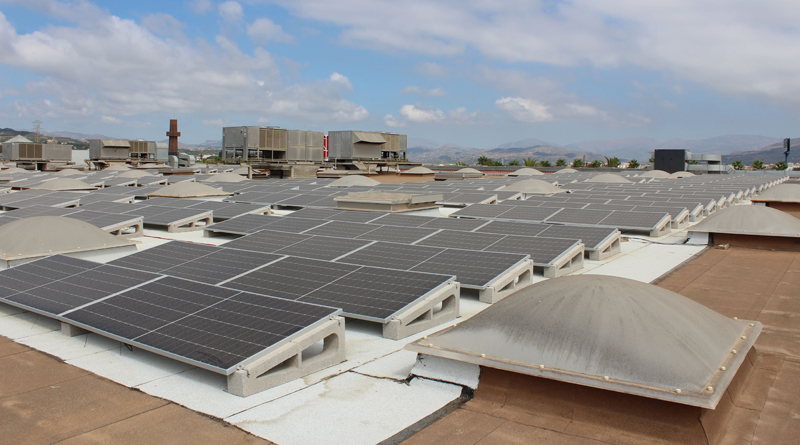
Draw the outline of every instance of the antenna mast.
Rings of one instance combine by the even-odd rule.
[[[39,141],[40,134],[42,121],[38,120],[37,120],[33,122],[34,126],[35,138],[35,143],[38,143]]]

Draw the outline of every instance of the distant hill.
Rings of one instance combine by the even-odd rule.
[[[635,137],[620,139],[579,142],[567,145],[566,148],[602,153],[607,156],[616,156],[623,160],[636,159],[640,161],[649,159],[651,151],[658,148],[685,149],[694,153],[715,154],[725,155],[741,151],[750,151],[757,150],[782,140],[770,137],[751,135],[726,135],[712,138],[696,140],[673,139],[662,142],[653,138],[641,137]]]
[[[724,163],[728,164],[734,161],[740,161],[746,165],[750,165],[754,160],[758,159],[767,164],[773,164],[785,160],[783,142],[781,139],[780,141],[769,145],[758,150],[744,151],[736,152],[722,157]],[[791,143],[792,149],[790,150],[789,163],[800,163],[800,138],[792,138]]]
[[[521,140],[502,144],[497,146],[497,148],[509,148],[530,147],[539,146],[562,147],[560,145],[545,141],[535,138],[528,138]]]
[[[64,137],[79,140],[86,139],[84,140],[95,139],[118,139],[116,138],[107,136],[99,134],[87,134],[77,133],[65,131],[52,131],[47,133],[53,136]]]
[[[548,160],[552,163],[561,158],[565,159],[569,162],[576,158],[585,158],[587,162],[596,159],[604,160],[603,156],[598,154],[545,145],[539,145],[530,147],[518,148],[511,147],[507,148],[475,149],[451,146],[446,144],[435,148],[417,147],[410,147],[407,152],[409,160],[416,162],[435,163],[446,163],[463,162],[471,165],[477,162],[478,157],[484,156],[507,163],[512,160],[517,160],[521,162],[523,158],[534,158],[538,161]]]

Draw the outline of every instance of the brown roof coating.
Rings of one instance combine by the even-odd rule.
[[[544,379],[488,368],[481,368],[481,379],[473,400],[411,437],[406,444],[449,444],[538,443],[571,444],[740,443],[795,444],[800,434],[800,359],[800,253],[756,250],[735,247],[728,250],[710,249],[662,280],[659,286],[679,293],[727,316],[762,321],[764,328],[748,358],[715,411],[708,410]]]
[[[236,428],[170,402],[118,384],[19,344],[0,335],[0,412],[0,443],[27,443],[98,444],[102,443],[127,444],[169,443],[202,444],[210,443],[238,445],[271,443]]]

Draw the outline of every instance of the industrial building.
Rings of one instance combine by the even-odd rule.
[[[382,176],[254,181],[226,173],[170,176],[127,174],[120,168],[72,173],[70,178],[103,188],[75,192],[42,185],[66,175],[8,171],[0,201],[1,252],[9,269],[0,271],[0,400],[0,434],[9,443],[143,443],[156,442],[300,444],[453,443],[795,443],[800,431],[800,343],[799,253],[701,242],[692,233],[771,235],[797,239],[794,217],[779,228],[752,213],[778,210],[751,204],[751,200],[788,181],[779,173],[643,178],[634,170],[608,180],[594,172],[569,172],[529,179],[468,173],[443,181],[384,183]],[[423,196],[426,209],[405,212],[344,210],[339,203],[362,199],[372,204],[412,204]]]
[[[146,141],[141,139],[133,140],[123,140],[93,139],[89,141],[90,160],[95,161],[104,161],[108,162],[119,161],[153,162],[162,163],[167,162],[168,158],[168,147],[166,143],[158,143],[154,141]]]
[[[72,151],[74,147],[72,145],[60,144],[35,143],[21,136],[15,136],[2,144],[2,160],[9,162],[16,162],[22,165],[33,165],[36,170],[44,169],[48,163],[57,164],[65,164],[72,161]]]
[[[257,163],[262,162],[311,162],[322,163],[324,154],[324,134],[320,132],[297,130],[289,130],[276,127],[250,126],[240,127],[223,127],[222,161],[233,161]]]
[[[406,160],[407,144],[407,136],[393,133],[361,131],[329,131],[328,136],[328,159],[333,160]]]

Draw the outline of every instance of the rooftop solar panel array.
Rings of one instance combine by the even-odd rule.
[[[212,286],[192,281],[56,255],[0,272],[0,299],[7,303],[51,316],[108,336],[224,374],[230,374],[240,364],[246,362],[271,347],[283,343],[296,334],[338,313],[338,309]]]

